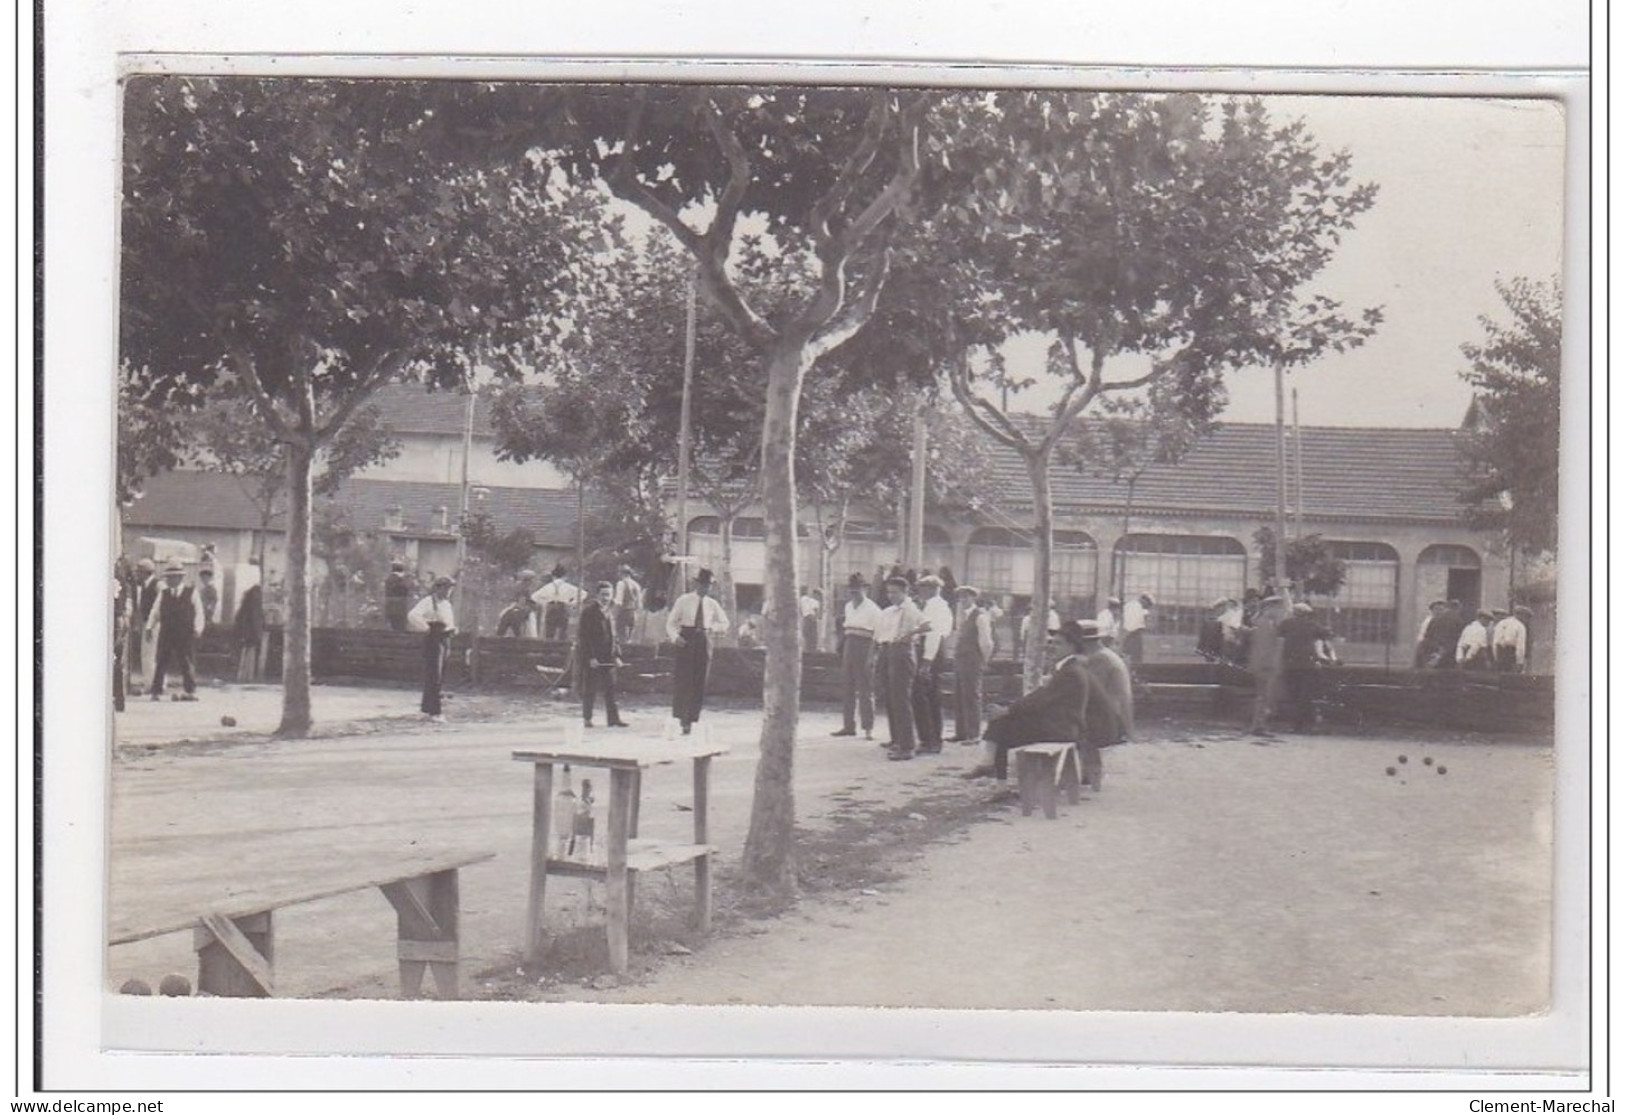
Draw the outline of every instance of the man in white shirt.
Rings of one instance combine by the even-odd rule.
[[[831,734],[838,737],[855,737],[860,719],[865,739],[872,739],[874,712],[875,630],[881,617],[881,608],[866,595],[867,583],[861,573],[852,573],[848,583],[850,600],[844,605],[838,643],[842,666],[843,698],[843,727]]]
[[[1466,624],[1456,644],[1455,655],[1458,668],[1470,670],[1483,670],[1489,668],[1489,633],[1493,623],[1493,615],[1487,611],[1479,611],[1475,620]]]
[[[449,597],[454,583],[450,577],[440,576],[434,580],[430,594],[422,598],[407,614],[407,630],[424,633],[425,668],[423,693],[420,708],[425,716],[437,722],[442,719],[442,680],[450,639],[455,630],[454,612]]]
[[[643,587],[634,577],[630,565],[623,564],[620,568],[620,576],[614,587],[614,614],[617,637],[622,644],[631,642],[638,611],[643,605]]]
[[[203,633],[205,622],[204,612],[193,586],[183,584],[185,573],[179,562],[170,562],[164,570],[163,582],[146,621],[146,629],[152,633],[155,650],[150,695],[152,700],[159,700],[164,692],[166,672],[177,671],[182,675],[183,692],[175,698],[184,701],[196,701],[195,658],[196,639]]]
[[[673,716],[679,721],[683,735],[691,734],[692,724],[699,719],[703,705],[710,657],[709,635],[728,632],[729,621],[721,606],[709,596],[714,577],[711,570],[702,568],[696,573],[694,589],[678,597],[667,616],[666,636],[675,644]]]
[[[561,563],[553,569],[550,581],[535,592],[532,598],[542,613],[542,638],[549,640],[564,640],[568,635],[570,615],[579,603],[581,598],[580,590],[567,579],[565,567]]]
[[[1147,626],[1150,611],[1154,605],[1154,599],[1150,593],[1143,593],[1124,604],[1122,627],[1124,654],[1132,670],[1137,670],[1143,662],[1144,652],[1144,633]]]
[[[1499,672],[1517,673],[1525,671],[1527,627],[1517,613],[1526,610],[1520,608],[1496,621],[1490,633],[1491,650],[1495,669]]]
[[[799,604],[802,627],[802,647],[804,651],[817,649],[819,626],[819,618],[823,605],[821,589],[803,587],[799,600]]]
[[[911,760],[916,752],[912,700],[916,668],[914,639],[924,626],[924,617],[908,595],[908,581],[900,575],[892,575],[885,582],[889,605],[882,611],[874,629],[878,660],[878,682],[883,695],[890,734],[887,756],[890,760]]]
[[[1114,596],[1107,599],[1106,606],[1098,612],[1095,620],[1096,628],[1100,634],[1100,643],[1111,647],[1118,639],[1122,609],[1122,602]]]
[[[917,579],[916,585],[920,598],[920,609],[924,625],[920,662],[915,681],[913,702],[919,754],[939,754],[943,744],[943,721],[941,691],[941,680],[945,667],[948,638],[953,628],[953,611],[941,594],[942,581],[933,574]]]

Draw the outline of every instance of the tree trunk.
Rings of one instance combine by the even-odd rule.
[[[762,729],[750,824],[742,860],[745,878],[766,900],[783,902],[795,894],[793,764],[795,735],[799,716],[801,669],[798,591],[799,579],[794,463],[796,418],[804,370],[804,347],[790,342],[773,349],[768,358],[768,379],[762,455],[761,495],[766,523],[763,633],[766,653]]]
[[[719,531],[721,560],[719,602],[724,612],[730,619],[733,628],[720,640],[723,646],[734,646],[738,643],[737,632],[742,619],[738,609],[737,586],[733,572],[733,530],[734,514],[729,514],[719,518]]]
[[[275,735],[286,737],[307,736],[312,726],[310,684],[311,622],[311,593],[310,589],[312,477],[314,450],[306,438],[288,443],[288,479],[289,501],[286,549],[286,607],[283,638],[283,715]]]
[[[1034,544],[1034,578],[1028,635],[1025,648],[1023,679],[1024,692],[1036,689],[1042,681],[1047,647],[1047,622],[1051,597],[1050,588],[1053,540],[1053,518],[1051,486],[1048,467],[1050,453],[1044,449],[1029,451],[1026,460],[1033,488],[1035,521]]]

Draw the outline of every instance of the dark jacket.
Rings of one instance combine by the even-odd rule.
[[[1062,660],[1044,684],[1015,701],[1005,712],[991,721],[984,732],[984,739],[1003,748],[1038,742],[1086,742],[1088,734],[1088,709],[1091,702],[1101,700],[1100,686],[1081,656],[1074,655]]]
[[[262,588],[256,584],[246,590],[238,605],[234,621],[234,629],[239,645],[258,645],[265,628]]]
[[[583,666],[594,664],[613,664],[618,654],[612,619],[595,596],[583,607],[580,617],[578,631],[578,655]]]

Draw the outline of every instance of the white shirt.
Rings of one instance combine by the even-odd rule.
[[[1495,648],[1510,647],[1515,648],[1517,664],[1521,666],[1524,662],[1526,643],[1526,628],[1522,621],[1513,616],[1508,616],[1496,623],[1491,633],[1491,643]]]
[[[1114,638],[1118,632],[1118,625],[1116,616],[1108,606],[1098,612],[1096,618],[1096,623],[1103,638]]]
[[[881,618],[882,608],[872,600],[864,596],[859,602],[848,601],[845,605],[843,623],[844,633],[872,636]]]
[[[668,639],[675,641],[683,628],[699,626],[710,632],[725,633],[729,628],[729,622],[719,603],[709,595],[702,597],[697,592],[689,592],[680,596],[674,603],[667,618],[666,631]]]
[[[1244,613],[1240,602],[1227,605],[1224,611],[1219,614],[1218,621],[1227,631],[1238,631],[1243,625]]]
[[[1061,623],[1059,613],[1052,607],[1048,613],[1047,634],[1053,635],[1058,633]],[[1020,630],[1020,640],[1025,645],[1031,629],[1031,612],[1023,618]]]
[[[911,639],[923,622],[923,616],[912,600],[906,598],[901,604],[891,605],[881,610],[875,626],[875,641],[882,644],[905,642]]]
[[[1488,632],[1483,624],[1475,619],[1464,627],[1456,647],[1456,658],[1458,663],[1467,661],[1473,651],[1483,651],[1488,646]]]
[[[451,632],[455,627],[454,613],[450,599],[437,600],[432,593],[419,601],[409,612],[407,617],[408,629],[417,632],[428,632],[430,622],[437,621],[445,625],[446,630]]]
[[[546,583],[532,595],[532,600],[539,605],[558,602],[573,606],[580,600],[581,592],[578,587],[563,579],[559,579]]]
[[[641,604],[642,596],[642,589],[640,583],[630,576],[625,576],[618,581],[615,589],[613,598],[616,605],[625,608],[636,608]]]
[[[800,598],[800,613],[803,618],[815,617],[819,614],[821,607],[821,601],[816,597],[809,595],[805,595]]]
[[[1123,613],[1122,629],[1125,634],[1141,630],[1146,627],[1147,619],[1147,610],[1137,598],[1125,603]]]
[[[953,630],[953,616],[951,605],[938,593],[926,600],[920,610],[923,621],[926,626],[922,656],[925,661],[935,660],[944,640]]]

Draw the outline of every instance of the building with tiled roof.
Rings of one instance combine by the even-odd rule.
[[[1460,599],[1468,609],[1507,605],[1508,572],[1493,537],[1466,527],[1456,494],[1461,485],[1454,429],[1307,427],[1287,436],[1288,534],[1320,534],[1344,562],[1347,581],[1336,597],[1318,602],[1357,660],[1408,662],[1417,629],[1433,599]],[[1198,624],[1212,603],[1265,582],[1253,534],[1276,520],[1277,433],[1271,424],[1225,423],[1196,444],[1177,464],[1151,464],[1130,486],[1101,472],[1058,463],[1051,467],[1056,546],[1051,588],[1064,615],[1091,619],[1110,596],[1153,595],[1155,629],[1167,654],[1188,653]],[[923,567],[943,567],[1019,612],[1032,592],[1032,486],[1020,456],[993,444],[975,512],[927,512]],[[872,515],[853,529],[821,573],[819,546],[809,540],[802,562],[805,578],[837,588],[854,572],[870,577],[902,554],[895,516]],[[763,558],[759,518],[747,514],[734,525],[731,549],[742,609],[759,601]],[[691,549],[699,561],[714,565],[722,555],[716,516],[704,512],[690,519]]]

